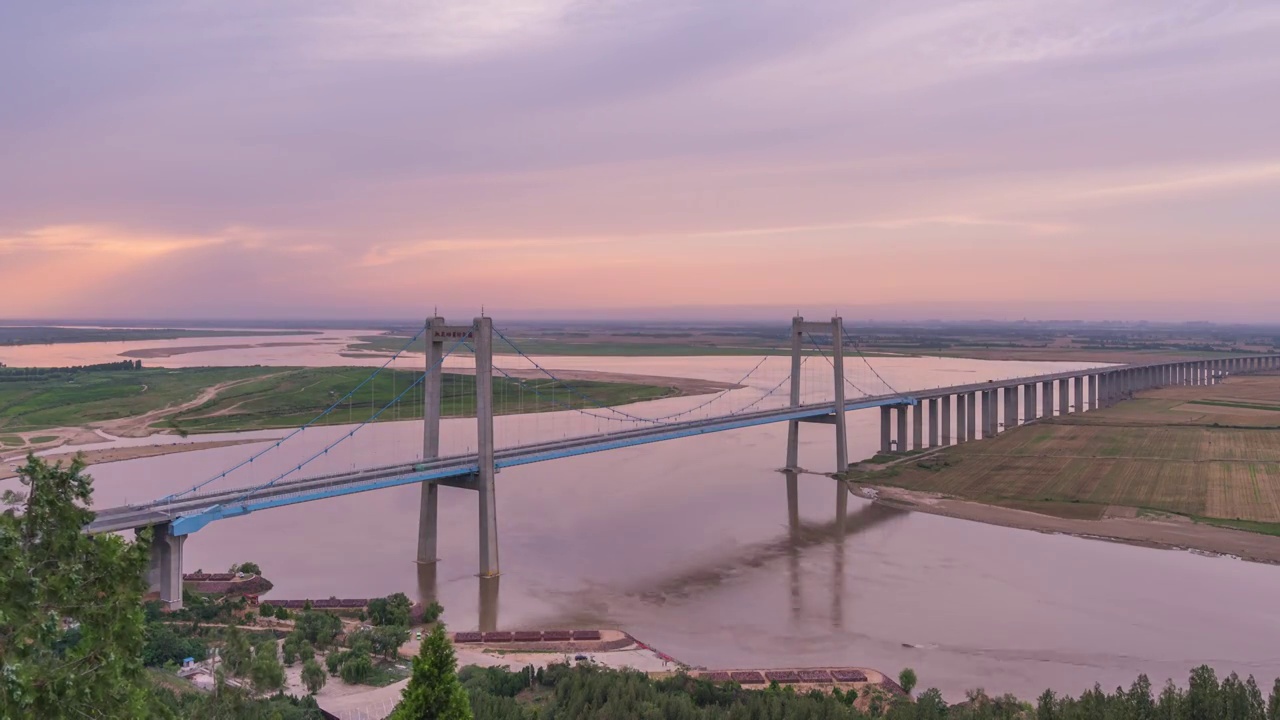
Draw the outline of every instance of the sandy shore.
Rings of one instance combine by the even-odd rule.
[[[86,463],[90,465],[130,460],[191,451],[217,448],[250,443],[265,442],[262,439],[244,440],[233,440],[183,443],[78,451],[72,450],[43,456],[47,461],[70,460],[78,454],[82,454]],[[17,476],[13,468],[7,464],[0,464],[0,480]],[[20,465],[25,456],[7,459]]]
[[[144,348],[125,351],[120,353],[121,357],[137,358],[144,359],[166,358],[186,354],[215,351],[279,347],[290,347],[311,345],[315,343],[294,341],[290,342],[279,341],[251,344],[236,344],[204,345],[169,347]]]
[[[949,498],[934,494],[880,486],[861,486],[872,488],[879,502],[896,507],[1008,527],[1048,533],[1059,533],[1160,548],[1192,550],[1236,557],[1249,561],[1280,564],[1280,537],[1266,535],[1199,523],[1178,516],[1136,517],[1131,508],[1120,509],[1100,520],[1067,519],[1026,511]]]

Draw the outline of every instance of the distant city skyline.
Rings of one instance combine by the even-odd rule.
[[[1280,6],[1265,0],[1014,0],[774,3],[575,0],[289,0],[268,4],[236,0],[124,0],[103,4],[10,3],[0,12],[0,322],[7,318],[324,319],[416,317],[437,306],[451,315],[559,319],[786,319],[793,311],[863,320],[1040,319],[1279,322],[1280,302],[1272,298],[1280,256]]]

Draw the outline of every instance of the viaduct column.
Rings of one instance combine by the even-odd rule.
[[[1090,410],[1094,410],[1098,409],[1098,387],[1100,376],[1095,374],[1087,376],[1088,390],[1087,389],[1088,398],[1088,405]]]
[[[1076,412],[1085,412],[1084,397],[1084,390],[1085,376],[1077,376],[1074,380],[1074,403]]]
[[[950,395],[946,395],[941,398],[941,442],[944,446],[952,444],[952,436],[951,432],[952,422],[952,404]]]
[[[978,396],[976,392],[969,392],[966,399],[967,421],[967,432],[966,436],[968,440],[976,440],[978,436],[977,417],[977,400]]]
[[[968,440],[967,421],[967,400],[965,394],[959,394],[955,396],[956,400],[956,428],[955,443],[959,444]]]
[[[1022,388],[1024,403],[1024,409],[1023,413],[1025,422],[1030,422],[1038,418],[1038,414],[1036,398],[1036,389],[1034,384],[1024,384]]]
[[[897,448],[898,452],[905,452],[909,449],[908,430],[907,406],[903,405],[899,405],[894,407],[897,430]]]
[[[1070,410],[1070,399],[1069,395],[1070,389],[1070,378],[1061,378],[1057,381],[1058,385],[1058,405],[1060,414],[1067,414]]]
[[[1043,417],[1052,417],[1054,413],[1053,381],[1043,381],[1041,384],[1041,391],[1043,406]]]
[[[891,437],[891,417],[890,419],[891,410],[889,406],[880,406],[881,426],[881,435],[880,452],[886,454],[892,452]]]
[[[939,446],[939,403],[938,398],[929,398],[928,403],[928,447],[933,448]]]
[[[437,316],[427,320],[427,327],[424,333],[425,350],[423,461],[427,462],[439,457],[442,384],[442,372],[439,366],[443,352],[443,341],[438,332],[444,328],[444,319]],[[421,491],[417,563],[433,563],[437,561],[438,525],[438,484],[432,481],[422,482]]]
[[[991,390],[981,390],[982,404],[982,438],[989,438],[995,436],[996,417],[995,419],[996,409],[995,398]]]
[[[924,418],[923,414],[926,409],[924,403],[918,403],[912,410],[912,419],[913,423],[912,434],[912,442],[911,449],[919,450],[923,448],[923,434]]]
[[[1004,410],[1005,426],[1006,430],[1019,426],[1018,390],[1018,386],[1006,386],[1002,391],[1004,396]]]
[[[476,372],[475,381],[478,434],[478,470],[480,554],[480,577],[492,577],[499,574],[499,564],[496,507],[492,374],[492,319],[484,316],[476,319],[474,338]]]

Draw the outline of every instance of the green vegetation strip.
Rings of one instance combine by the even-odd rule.
[[[1280,405],[1265,404],[1235,401],[1203,400],[1191,400],[1186,404],[1226,407],[1248,409],[1254,409],[1280,412]]]
[[[229,368],[151,369],[61,374],[0,383],[0,430],[14,431],[73,426],[128,418],[192,402],[205,390],[216,385],[227,385],[207,402],[164,417],[153,426],[185,432],[215,432],[300,426],[311,420],[368,377],[372,369],[359,367],[293,368],[235,367]],[[608,406],[666,397],[676,392],[669,387],[624,383],[576,381],[569,386],[550,380],[515,381],[495,377],[493,393],[495,412],[501,414],[559,410],[594,406],[585,397]],[[384,371],[320,423],[339,424],[363,422],[415,383],[421,372]],[[475,413],[475,380],[471,375],[447,374],[443,378],[442,407],[444,416],[467,416]],[[381,421],[405,420],[422,417],[423,400],[421,384],[407,393],[377,419]]]

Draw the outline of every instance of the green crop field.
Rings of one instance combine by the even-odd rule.
[[[75,373],[69,377],[15,381],[0,383],[0,431],[38,430],[43,428],[83,426],[95,422],[131,417],[194,399],[202,389],[221,383],[260,376],[271,371],[260,368],[201,368],[184,370],[150,369],[128,371]]]
[[[339,405],[323,424],[362,422],[399,397],[378,419],[383,421],[422,418],[422,385],[413,386],[419,375],[409,371],[383,372],[345,401],[344,395],[369,375],[368,368],[309,368],[289,370],[286,374],[233,387],[210,402],[166,419],[163,424],[198,433],[253,428],[301,426],[335,403]],[[505,378],[494,378],[494,413],[503,414],[560,410],[595,406],[589,400],[609,406],[674,395],[673,388],[623,383],[576,381],[569,386],[549,380],[527,380],[519,382]],[[466,416],[475,414],[475,383],[473,375],[444,374],[442,381],[442,412],[444,416]]]
[[[422,417],[422,389],[412,371],[384,372],[348,399],[343,396],[370,375],[371,369],[348,367],[304,368],[237,367],[233,368],[148,369],[114,372],[75,373],[68,377],[0,382],[0,432],[9,433],[59,427],[76,427],[156,413],[152,426],[186,432],[213,432],[298,426],[341,400],[337,409],[322,422],[330,424],[364,421],[397,397],[401,399],[383,412],[378,421]],[[531,412],[589,406],[587,398],[608,406],[675,395],[671,387],[601,382],[572,382],[572,388],[550,381],[494,379],[494,397],[496,413]],[[447,374],[443,378],[443,413],[447,416],[474,414],[474,376]],[[207,402],[177,410],[180,405],[192,405],[206,389],[222,386]],[[5,435],[6,445],[17,437]]]
[[[1253,376],[1210,387],[1181,387],[1156,390],[1104,410],[1065,416],[1016,428],[994,438],[950,447],[935,455],[882,470],[852,470],[849,476],[860,481],[924,491],[1065,517],[1098,519],[1112,506],[1176,513],[1207,522],[1280,535],[1280,432],[1276,432],[1274,416],[1253,406],[1280,393],[1280,376]]]

